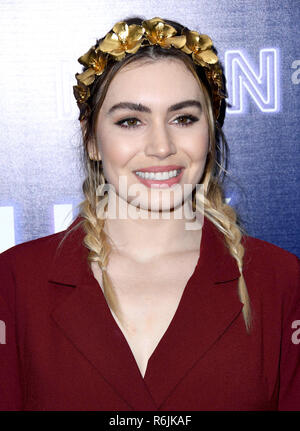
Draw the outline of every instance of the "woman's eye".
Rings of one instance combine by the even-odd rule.
[[[191,115],[183,115],[178,117],[173,121],[180,121],[177,124],[180,126],[188,126],[194,123],[195,122],[199,119]]]
[[[140,126],[141,121],[134,117],[130,117],[119,121],[115,123],[117,125],[123,128],[132,129]],[[188,126],[198,121],[198,118],[193,116],[194,115],[182,115],[173,120],[180,126]]]
[[[115,123],[121,127],[126,128],[133,128],[138,127],[137,121],[138,122],[140,121],[136,118],[132,117],[133,118],[129,118],[118,121],[119,122]],[[127,122],[127,126],[126,124]]]

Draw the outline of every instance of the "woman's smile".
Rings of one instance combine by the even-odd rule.
[[[164,188],[171,187],[175,184],[179,183],[182,177],[184,167],[177,165],[167,165],[163,166],[152,166],[134,171],[134,173],[141,183],[148,187],[157,188]]]
[[[164,188],[171,187],[174,185],[179,183],[182,177],[183,173],[183,168],[178,169],[166,170],[165,167],[163,171],[136,171],[135,174],[137,178],[138,178],[140,182],[148,187],[157,188]]]

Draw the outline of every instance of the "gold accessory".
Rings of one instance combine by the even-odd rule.
[[[218,58],[213,49],[212,40],[206,35],[184,28],[181,35],[177,35],[177,30],[158,16],[149,20],[143,21],[141,25],[132,24],[128,26],[127,22],[118,22],[102,41],[90,48],[89,51],[78,59],[79,63],[85,67],[84,72],[75,74],[77,85],[72,88],[80,111],[79,121],[87,118],[91,111],[88,102],[91,95],[90,86],[94,83],[95,79],[103,73],[108,62],[112,60],[119,61],[125,58],[126,54],[133,54],[137,52],[141,46],[159,45],[163,48],[168,49],[172,46],[191,56],[195,64],[202,67],[211,89],[213,101],[213,109],[216,121],[219,117],[221,104],[223,99],[227,98],[225,87],[223,83],[223,72]]]

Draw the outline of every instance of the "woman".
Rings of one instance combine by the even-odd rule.
[[[224,202],[222,183],[226,169],[226,143],[222,133],[226,92],[223,71],[210,38],[168,20],[132,18],[118,23],[78,61],[85,67],[77,77],[74,93],[79,107],[87,176],[83,186],[85,200],[81,203],[79,216],[66,231],[16,246],[2,253],[0,263],[1,278],[0,317],[6,326],[6,344],[1,345],[2,351],[0,409],[54,410],[298,410],[300,406],[300,373],[297,325],[300,317],[299,262],[294,255],[266,242],[247,236],[238,223],[236,211]]]

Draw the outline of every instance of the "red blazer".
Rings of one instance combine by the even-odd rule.
[[[111,313],[101,290],[87,264],[88,249],[81,244],[84,234],[81,227],[68,237],[60,252],[55,256],[55,250],[65,231],[14,246],[0,255],[0,318],[6,325],[6,344],[0,344],[0,410],[66,410],[139,411],[256,410],[300,410],[300,343],[300,331],[296,325],[300,326],[300,306],[299,261],[296,256],[264,241],[244,236],[243,243],[246,249],[244,260],[244,275],[251,300],[254,322],[251,334],[246,333],[242,312],[242,304],[237,295],[238,267],[223,244],[222,236],[210,221],[205,218],[202,237],[200,259],[185,289],[174,317],[148,362],[147,371],[143,380],[127,342]],[[71,226],[78,222],[78,217]]]

